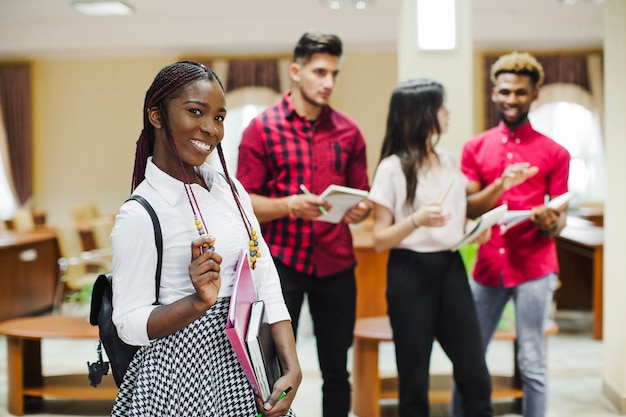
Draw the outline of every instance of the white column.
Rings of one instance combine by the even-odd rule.
[[[605,202],[604,223],[605,236],[604,251],[604,352],[603,393],[617,407],[620,412],[626,414],[626,260],[624,254],[626,230],[626,189],[622,179],[626,177],[626,119],[624,115],[626,108],[626,38],[626,2],[622,0],[605,0],[605,16],[604,69],[605,101],[604,105],[605,125],[605,141],[607,160],[607,197]]]
[[[440,146],[460,156],[461,147],[465,141],[475,134],[474,127],[474,80],[473,47],[472,42],[471,13],[472,0],[456,0],[457,20],[457,46],[455,50],[447,51],[422,51],[417,49],[416,34],[416,0],[401,0],[398,49],[398,80],[403,81],[410,78],[426,77],[434,79],[442,83],[446,92],[446,105],[451,112],[449,129],[447,134],[442,137]]]

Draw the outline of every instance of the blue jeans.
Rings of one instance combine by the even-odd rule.
[[[517,350],[519,370],[522,381],[523,396],[522,401],[522,412],[524,417],[544,417],[547,409],[547,364],[545,348],[546,343],[544,330],[557,281],[557,274],[550,274],[543,277],[529,281],[511,288],[505,288],[501,284],[497,287],[484,286],[472,280],[470,284],[475,304],[483,342],[486,349],[496,330],[506,304],[512,297],[515,307],[515,322],[517,337]],[[454,388],[452,402],[449,412],[449,417],[463,417],[459,392]]]

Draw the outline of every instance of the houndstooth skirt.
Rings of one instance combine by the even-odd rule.
[[[222,298],[201,317],[176,333],[154,341],[150,345],[141,347],[130,364],[113,406],[111,417],[138,417],[173,416],[196,417],[221,416],[254,417],[258,413],[253,392],[237,359],[224,330],[229,303],[229,298]],[[296,416],[290,411],[289,416]]]

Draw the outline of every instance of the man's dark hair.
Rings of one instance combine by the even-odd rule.
[[[342,48],[342,42],[338,36],[331,34],[326,34],[318,32],[306,32],[299,40],[294,49],[293,58],[293,62],[297,62],[301,64],[305,64],[309,62],[312,56],[317,53],[325,53],[334,56],[341,57],[343,51]]]

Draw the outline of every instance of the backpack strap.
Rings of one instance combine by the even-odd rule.
[[[239,191],[236,186],[234,182],[231,177],[230,182],[230,184],[237,194],[238,195],[239,195]],[[224,172],[219,171],[221,172],[217,172],[224,178],[224,180],[228,182],[228,180]]]
[[[163,253],[163,249],[162,234],[159,220],[153,208],[145,198],[139,195],[132,195],[127,201],[132,200],[136,201],[144,207],[150,216],[152,220],[154,230],[156,249],[157,247],[157,266],[155,276],[155,301],[152,305],[158,305],[161,276]]]

